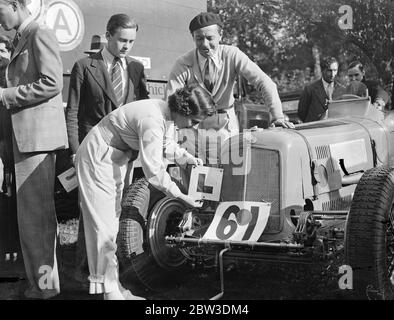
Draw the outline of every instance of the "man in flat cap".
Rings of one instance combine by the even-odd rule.
[[[217,105],[218,114],[207,119],[199,124],[198,129],[215,129],[221,136],[226,138],[239,132],[239,125],[234,109],[234,103],[233,88],[238,76],[241,75],[261,92],[265,102],[268,106],[275,126],[290,128],[294,127],[292,123],[285,121],[276,85],[267,74],[266,74],[242,52],[235,46],[224,45],[220,44],[222,36],[222,23],[218,15],[212,13],[202,12],[192,19],[189,26],[196,48],[188,52],[177,59],[170,74],[166,90],[166,98],[177,90],[187,84],[197,83],[210,92]]]

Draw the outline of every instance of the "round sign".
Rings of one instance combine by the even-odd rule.
[[[27,7],[29,10],[32,16],[35,20],[39,20],[40,18],[43,14],[45,10],[44,0],[30,0],[30,1],[27,5]]]
[[[82,13],[76,4],[70,0],[55,0],[49,4],[46,16],[46,25],[53,30],[57,38],[61,51],[68,51],[72,50],[81,43],[84,33],[84,21]]]

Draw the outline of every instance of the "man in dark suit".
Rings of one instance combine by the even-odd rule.
[[[10,153],[12,152],[12,146],[7,146],[5,136],[6,133],[11,134],[11,120],[10,113],[4,108],[0,108],[0,194],[2,191],[5,171],[7,170],[7,167],[11,168],[12,157]],[[11,39],[4,35],[0,35],[0,88],[6,88],[6,69],[10,61],[12,48]],[[10,139],[6,139],[9,141]]]
[[[55,252],[57,228],[54,200],[55,166],[55,150],[64,149],[68,147],[65,119],[61,93],[63,84],[62,79],[63,69],[57,39],[50,29],[35,22],[31,16],[24,0],[0,0],[0,23],[7,32],[13,29],[17,32],[13,42],[14,50],[6,74],[6,89],[0,89],[0,108],[4,108],[11,114],[11,127],[12,133],[8,135],[13,149],[17,203],[17,211],[20,239],[26,273],[30,286],[25,292],[25,297],[43,299],[52,297],[58,294],[60,290],[57,263]]]
[[[138,26],[133,19],[124,14],[118,14],[111,17],[107,25],[106,37],[108,44],[99,52],[76,62],[73,68],[71,75],[66,116],[68,136],[71,152],[74,157],[79,145],[90,130],[95,125],[106,115],[120,106],[131,101],[149,98],[146,83],[143,64],[128,56],[136,38]]]
[[[338,63],[336,59],[332,57],[328,57],[322,61],[321,67],[322,69],[322,78],[315,82],[305,87],[298,104],[298,115],[301,121],[308,122],[320,120],[325,118],[328,105],[328,102],[334,98],[339,88],[343,90],[343,86],[334,81],[338,71]]]
[[[0,259],[5,257],[5,261],[11,261],[11,257],[15,258],[20,252],[19,237],[16,206],[16,201],[13,157],[12,138],[12,129],[11,116],[8,110],[0,107]],[[11,39],[5,35],[0,35],[0,88],[6,88],[6,69],[10,61],[12,49]],[[10,265],[13,271],[15,268]]]

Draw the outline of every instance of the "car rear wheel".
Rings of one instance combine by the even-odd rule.
[[[353,286],[354,292],[357,298],[366,299],[393,299],[394,295],[394,208],[394,168],[386,167],[380,167],[369,170],[365,173],[358,184],[354,195],[348,218],[346,230],[346,257],[347,263],[353,270]]]
[[[135,279],[151,290],[160,290],[166,286],[173,285],[175,281],[172,275],[184,267],[185,263],[185,258],[178,249],[168,247],[165,243],[165,236],[175,233],[178,225],[183,217],[183,213],[185,209],[184,205],[176,200],[166,197],[150,185],[146,179],[142,178],[130,186],[125,192],[122,203],[122,211],[120,219],[118,239],[118,253],[121,269],[121,277],[127,281]],[[175,279],[179,279],[178,275]]]

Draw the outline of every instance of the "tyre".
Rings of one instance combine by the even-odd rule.
[[[357,299],[393,299],[394,295],[394,258],[394,222],[393,218],[394,214],[394,168],[386,167],[379,167],[367,171],[363,176],[357,186],[355,192],[348,217],[346,229],[346,262],[353,270],[353,291]]]
[[[165,195],[149,185],[146,179],[142,178],[134,183],[125,191],[122,202],[122,211],[119,224],[118,245],[118,255],[120,263],[120,268],[121,276],[125,282],[133,282],[137,281],[149,289],[156,291],[161,291],[165,286],[173,285],[172,274],[177,271],[183,268],[185,262],[185,258],[178,249],[167,247],[164,240],[166,235],[173,234],[182,218],[185,207],[176,200],[165,197]]]

